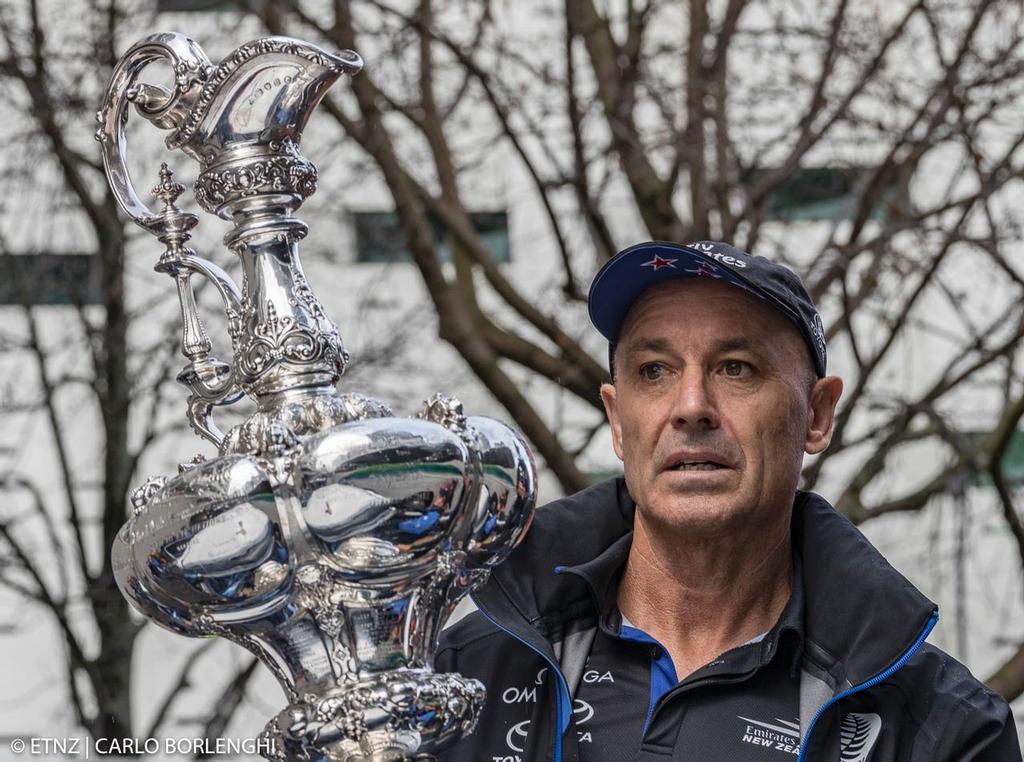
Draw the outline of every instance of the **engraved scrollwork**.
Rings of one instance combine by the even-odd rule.
[[[196,201],[207,211],[214,212],[226,203],[234,199],[274,192],[283,193],[295,193],[305,198],[315,193],[317,186],[317,171],[314,165],[297,154],[270,156],[264,159],[246,161],[244,165],[228,167],[220,170],[212,169],[201,173],[194,187]]]
[[[320,321],[330,322],[319,300],[315,295],[304,275],[292,262],[291,272],[293,283],[293,304],[304,306],[314,318]]]
[[[304,365],[321,365],[333,371],[338,367],[339,357],[336,343],[337,335],[303,325],[290,316],[279,316],[273,303],[267,301],[266,319],[255,324],[250,332],[242,336],[237,357],[238,367],[242,373],[252,379],[256,379],[275,364],[283,361]]]
[[[178,86],[184,89],[189,88],[194,84],[199,83],[205,83],[213,69],[212,65],[192,59],[187,59],[178,62],[175,68],[175,81]]]
[[[466,555],[465,551],[444,551],[438,554],[435,568],[430,580],[421,590],[421,603],[429,609],[436,610],[441,610],[441,602],[447,598],[450,587],[455,579],[463,573],[465,567]]]
[[[440,728],[462,727],[472,732],[485,696],[484,688],[479,681],[452,674],[398,673],[390,673],[382,680],[363,682],[341,688],[326,697],[308,694],[272,719],[264,731],[265,737],[273,740],[272,750],[266,757],[274,761],[300,759],[304,750],[320,748],[330,742],[341,760],[402,759],[430,759],[415,753],[423,735],[428,735]],[[390,720],[384,727],[367,721],[385,707]]]
[[[225,312],[227,319],[227,327],[228,333],[233,342],[242,334],[243,328],[243,317],[240,312],[230,307],[226,307]]]
[[[290,302],[293,306],[304,308],[316,322],[323,334],[335,348],[334,357],[336,361],[335,369],[339,377],[343,374],[348,363],[349,357],[336,325],[330,319],[325,312],[321,303],[312,290],[296,260],[292,260],[290,264],[290,273],[292,277],[293,287]]]
[[[298,570],[296,577],[299,603],[310,611],[323,633],[332,638],[338,638],[344,623],[343,613],[337,601],[333,601],[334,587],[327,570],[313,564],[307,564]],[[342,646],[347,659],[347,649]]]
[[[208,613],[204,612],[194,618],[192,624],[192,628],[195,633],[199,635],[210,635],[227,636],[228,632]]]

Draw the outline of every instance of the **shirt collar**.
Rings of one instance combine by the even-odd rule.
[[[787,659],[791,673],[794,677],[799,673],[803,652],[805,601],[805,590],[802,563],[799,553],[794,550],[793,557],[793,571],[790,597],[777,622],[760,642],[761,648],[761,665],[767,664],[778,654]]]
[[[597,614],[600,628],[609,635],[619,636],[622,618],[617,603],[618,586],[630,551],[633,535],[631,530],[615,541],[597,556],[589,561],[571,566],[558,567],[558,574],[569,573],[582,579],[589,588]],[[794,676],[798,673],[802,657],[804,634],[805,590],[801,560],[794,546],[792,579],[790,597],[777,622],[759,642],[750,645],[760,648],[760,664],[770,663],[779,653],[786,659]]]

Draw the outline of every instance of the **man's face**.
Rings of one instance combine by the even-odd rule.
[[[621,331],[615,353],[616,381],[601,387],[616,452],[623,462],[627,486],[646,520],[692,531],[718,533],[742,521],[789,509],[797,485],[804,452],[820,452],[828,445],[834,408],[843,387],[838,378],[815,379],[809,355],[795,326],[761,299],[730,284],[704,279],[671,280],[648,291],[632,306]]]

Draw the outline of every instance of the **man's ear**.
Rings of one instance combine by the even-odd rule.
[[[832,437],[836,406],[843,390],[843,382],[839,377],[829,376],[817,380],[811,391],[810,408],[808,414],[808,424],[805,443],[805,452],[809,454],[817,454],[825,450],[830,443]]]
[[[623,458],[622,439],[621,428],[617,408],[617,389],[613,384],[605,383],[600,386],[600,391],[611,430],[613,447],[620,460]]]

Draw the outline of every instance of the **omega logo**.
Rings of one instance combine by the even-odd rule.
[[[536,702],[537,698],[537,691],[536,687],[528,688],[518,688],[514,686],[508,688],[503,692],[502,697],[503,702],[507,704],[531,702]]]
[[[506,736],[506,743],[511,750],[517,752],[521,752],[525,751],[525,742],[528,735],[528,727],[530,724],[530,720],[526,720],[511,727]]]

